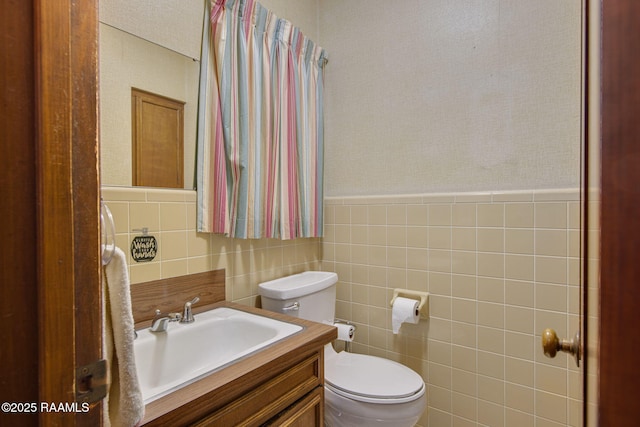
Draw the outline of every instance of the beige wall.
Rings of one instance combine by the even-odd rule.
[[[124,0],[100,0],[99,11],[99,20],[103,23],[191,58],[199,59],[200,55],[204,6],[207,0],[155,0],[151,2]],[[271,10],[278,16],[291,21],[316,42],[318,38],[318,0],[263,0],[259,2]]]
[[[452,425],[581,425],[581,378],[563,354],[552,361],[540,356],[540,332],[550,326],[571,337],[579,326],[578,309],[580,302],[579,202],[581,133],[581,2],[531,1],[344,1],[325,0],[319,9],[320,44],[329,52],[325,97],[327,233],[323,243],[323,268],[337,271],[340,278],[339,316],[359,322],[357,350],[401,360],[422,373],[429,386],[429,411],[421,425],[441,426]],[[426,289],[433,294],[430,321],[395,338],[390,331],[388,302],[392,287]],[[596,366],[597,259],[590,258],[589,356],[592,367]],[[563,211],[552,226],[538,224],[536,212],[549,206]],[[506,221],[515,209],[525,209],[533,222],[517,225]],[[595,374],[589,373],[591,425],[595,425]],[[456,211],[475,212],[475,223],[456,223]],[[448,211],[451,217],[433,224],[430,212]],[[591,244],[597,236],[597,218],[591,215]],[[480,218],[487,209],[495,223],[487,225]]]
[[[540,332],[552,326],[561,337],[572,336],[579,327],[580,239],[580,195],[575,189],[545,192],[445,193],[391,197],[329,198],[325,207],[326,219],[321,268],[337,272],[339,277],[337,316],[355,322],[357,329],[354,351],[386,357],[405,363],[421,374],[428,385],[428,410],[420,423],[424,426],[477,425],[506,426],[582,426],[582,385],[580,371],[571,359],[563,354],[550,360],[541,353]],[[390,302],[394,288],[430,291],[429,319],[417,325],[403,325],[398,335],[392,335]]]
[[[103,23],[191,58],[199,59],[201,42],[204,5],[204,0],[163,0],[143,1],[119,0],[100,0],[99,5],[99,21]]]
[[[322,0],[319,10],[320,43],[329,53],[329,64],[326,70],[325,120],[326,138],[326,196],[339,196],[416,193],[450,191],[489,191],[578,187],[580,150],[581,2],[548,0],[463,0],[390,1],[384,0]]]
[[[319,8],[322,3],[320,0],[298,0],[294,1],[288,0],[258,0],[262,5],[271,10],[279,17],[289,20],[296,26],[300,28],[302,32],[315,42],[321,45],[318,18],[318,12]]]
[[[326,72],[325,114],[326,150],[326,192],[327,196],[455,191],[488,191],[577,187],[579,180],[580,130],[580,2],[490,0],[455,2],[440,0],[413,2],[309,0],[301,1],[269,0],[261,2],[280,16],[290,20],[326,49],[331,60]],[[151,9],[146,3],[110,0],[100,2],[101,34],[107,25],[175,52],[167,54],[184,56],[183,60],[199,59],[203,0],[158,0]],[[130,136],[121,119],[129,116],[121,112],[103,126],[104,183],[112,185],[129,185],[124,180],[130,168],[118,160],[129,150]],[[193,87],[183,87],[196,79],[197,61],[173,84],[147,82],[167,66],[155,58],[154,65],[143,71],[135,84],[146,83],[150,90],[175,86],[174,96],[194,106]],[[129,83],[130,75],[117,64],[111,78],[101,75],[105,95],[111,93],[108,84]],[[126,52],[133,41],[117,41],[119,58],[152,56],[152,48]],[[193,166],[194,148],[186,152],[188,171]],[[129,104],[116,99],[112,102],[128,112]],[[107,99],[101,105],[103,111],[112,111]],[[119,147],[117,156],[111,154],[110,144]],[[187,144],[196,137],[186,133]],[[187,182],[192,182],[192,174],[186,172]],[[101,63],[101,69],[109,69],[109,64]]]

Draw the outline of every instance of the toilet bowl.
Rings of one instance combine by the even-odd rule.
[[[426,387],[421,377],[413,370],[397,362],[374,356],[343,352],[336,352],[331,344],[326,344],[325,349],[324,375],[325,379],[325,426],[376,426],[411,427],[415,425],[426,408]],[[327,272],[306,272],[262,283],[258,286],[263,308],[309,320],[333,324],[335,311],[335,288],[338,275]]]
[[[421,377],[411,369],[399,363],[379,357],[345,352],[336,353],[329,343],[325,349],[325,426],[368,426],[411,427],[416,424],[426,407],[426,387]]]

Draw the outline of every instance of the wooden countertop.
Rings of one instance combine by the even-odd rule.
[[[303,326],[303,330],[263,349],[209,375],[189,385],[175,391],[146,405],[144,418],[142,424],[151,425],[170,425],[175,426],[189,424],[220,408],[241,396],[254,387],[284,370],[294,360],[301,360],[337,338],[337,331],[335,327],[260,309],[225,301],[206,306],[206,310],[221,307],[227,307],[296,324]],[[175,349],[175,362],[180,364],[180,349]]]

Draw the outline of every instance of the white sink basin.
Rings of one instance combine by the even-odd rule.
[[[194,315],[197,321],[190,324],[169,323],[167,332],[153,333],[146,329],[138,331],[138,337],[134,342],[134,348],[138,377],[145,404],[157,399],[179,388],[183,387],[216,370],[275,342],[302,330],[301,326],[230,308],[222,307]]]

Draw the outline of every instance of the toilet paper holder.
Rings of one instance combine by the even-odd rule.
[[[356,329],[356,325],[351,322],[350,321],[337,318],[335,318],[334,321],[334,325],[339,324],[353,326],[354,335]],[[350,353],[352,350],[352,342],[350,341],[343,341],[344,343],[344,349],[345,351]],[[337,339],[340,340],[340,338]]]
[[[404,289],[400,289],[396,288],[393,293],[393,296],[390,302],[390,306],[392,307],[397,297],[399,296],[413,299],[419,299],[420,303],[418,308],[420,313],[420,318],[424,319],[428,319],[428,307],[426,304],[428,301],[429,293]],[[426,305],[427,309],[423,310]]]

